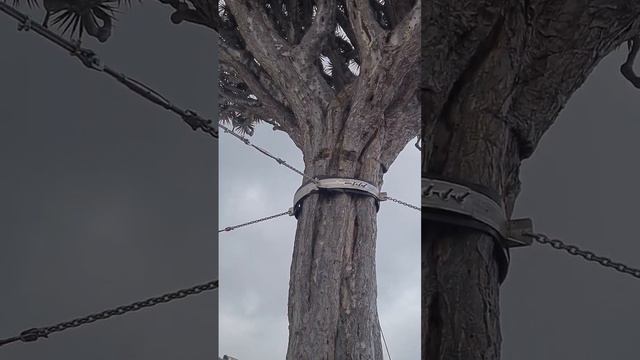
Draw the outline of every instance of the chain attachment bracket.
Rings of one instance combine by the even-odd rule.
[[[497,244],[496,251],[500,275],[500,284],[505,280],[507,274],[510,260],[509,248],[518,247],[531,245],[533,241],[527,234],[533,231],[532,219],[520,219],[508,220],[503,204],[486,195],[466,186],[448,181],[422,177],[422,217],[427,220],[475,229],[489,234]]]

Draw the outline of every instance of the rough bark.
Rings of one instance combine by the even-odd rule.
[[[373,198],[351,194],[322,192],[305,198],[299,217],[291,266],[289,301],[289,326],[290,332],[287,359],[383,359],[377,310],[375,266],[376,232],[376,207]],[[331,103],[327,111],[328,117],[322,122],[328,125],[303,148],[306,175],[363,179],[381,188],[384,174],[395,158],[418,130],[419,123],[401,125],[407,119],[419,119],[417,98],[412,98],[409,112],[385,112],[368,92],[346,92]],[[371,84],[372,80],[362,77],[360,81]]]
[[[368,359],[383,360],[377,310],[375,266],[376,231],[376,211],[373,199],[352,194],[318,193],[304,200],[298,223],[292,260],[289,299],[289,341],[287,359],[293,360],[306,359]],[[417,69],[418,55],[419,4],[392,33],[370,29],[378,26],[366,19],[366,11],[354,11],[355,3],[347,2],[354,18],[363,17],[355,21],[354,30],[360,48],[368,51],[362,59],[359,77],[341,91],[322,108],[323,118],[307,116],[308,127],[300,145],[304,157],[306,174],[314,177],[331,176],[357,178],[381,187],[383,175],[409,140],[419,133],[419,107],[416,93],[418,82],[410,68]],[[310,104],[301,103],[300,108],[310,109]]]
[[[310,196],[304,200],[297,227],[290,281],[289,306],[290,335],[287,359],[382,359],[382,354],[376,300],[375,252],[376,244],[376,209],[373,198],[339,193],[323,193]],[[347,161],[348,165],[341,166],[340,154],[326,154],[326,150],[335,148],[335,139],[316,151],[316,162],[306,166],[306,174],[351,177],[366,180],[378,186],[382,185],[382,167],[379,162],[382,146],[382,138],[376,136],[364,150],[347,155],[355,161]],[[331,158],[321,159],[327,155]]]
[[[221,81],[220,86],[222,120],[232,120],[233,125],[249,131],[257,121],[264,121],[287,133],[304,155],[305,174],[311,177],[347,177],[361,179],[381,187],[383,175],[406,144],[420,133],[418,88],[420,20],[421,2],[414,0],[388,0],[383,2],[368,0],[218,0],[216,10],[206,0],[188,0],[193,9],[179,0],[161,0],[176,9],[172,17],[176,22],[187,21],[213,28],[219,35]],[[289,342],[287,360],[383,359],[377,311],[375,270],[376,212],[373,199],[356,195],[321,192],[304,199],[298,221],[291,268],[289,300]],[[332,72],[326,72],[321,63],[323,57],[331,62]],[[351,72],[347,67],[355,62],[359,67],[359,74]],[[338,24],[348,39],[336,34]]]
[[[600,60],[623,42],[638,34],[640,7],[637,2],[620,0],[564,0],[511,2],[494,0],[472,1],[449,1],[427,0],[423,12],[422,61],[423,176],[440,175],[462,183],[479,185],[494,191],[510,217],[520,186],[518,172],[521,161],[530,156],[544,133],[551,125],[564,105]],[[423,359],[495,360],[500,358],[499,287],[493,240],[489,235],[473,230],[423,221],[422,336]]]

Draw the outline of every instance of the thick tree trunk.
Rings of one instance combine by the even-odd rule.
[[[498,298],[498,267],[492,256],[495,242],[488,235],[472,230],[423,221],[422,268],[422,305],[423,359],[498,359],[500,340]]]
[[[498,266],[495,255],[497,245],[491,236],[480,231],[423,220],[422,251],[422,313],[423,359],[434,360],[499,360],[501,337],[499,323],[499,279]],[[464,117],[467,124],[473,119],[480,119],[481,127],[474,129],[468,128],[465,135],[452,142],[434,158],[424,176],[443,175],[461,183],[488,186],[499,189],[505,188],[505,184],[511,184],[506,191],[511,197],[517,190],[517,148],[508,144],[513,141],[504,128],[497,132],[497,128],[503,128],[505,124],[489,119],[482,120],[477,112],[473,111]],[[504,192],[499,195],[502,202],[508,199]],[[437,166],[438,162],[443,166],[440,170]],[[495,141],[485,141],[491,138]]]
[[[551,125],[566,102],[600,60],[623,42],[638,34],[640,26],[640,6],[637,2],[622,0],[564,0],[509,2],[499,0],[457,1],[431,0],[423,13],[422,56],[423,177],[438,176],[491,191],[510,217],[520,186],[518,176],[520,162],[531,155],[543,134]],[[423,220],[422,259],[422,358],[430,360],[496,360],[500,358],[499,297],[499,281],[493,239],[483,232]]]
[[[289,342],[287,360],[321,360],[360,359],[383,360],[376,300],[377,295],[375,261],[376,237],[376,206],[373,198],[359,195],[334,192],[320,192],[305,198],[298,220],[291,270],[289,300]],[[350,148],[349,144],[340,141],[351,141],[330,137],[305,150],[306,174],[311,176],[350,177],[364,180],[381,187],[383,170],[379,161],[381,154],[381,137],[374,137],[359,153],[341,150]]]
[[[429,106],[435,99],[426,90],[423,94],[423,118],[429,127],[425,129],[427,142],[423,156],[423,176],[437,175],[446,177],[460,183],[471,184],[493,190],[502,204],[507,203],[507,194],[513,197],[519,163],[518,150],[511,133],[502,118],[504,106],[508,103],[515,81],[522,44],[518,41],[523,37],[524,22],[518,12],[507,12],[500,9],[489,9],[483,26],[484,39],[478,43],[439,112]],[[493,239],[480,231],[423,221],[422,327],[423,339],[423,358],[431,360],[498,360],[501,338],[499,324],[499,279]]]

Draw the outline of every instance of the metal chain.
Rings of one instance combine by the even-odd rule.
[[[244,223],[232,226],[227,227],[223,229],[218,230],[219,234],[221,232],[226,232],[234,230],[238,228],[250,225],[269,220],[280,217],[286,215],[293,215],[293,208],[292,208],[288,210],[288,211],[270,216],[258,219]]]
[[[417,206],[407,203],[398,199],[393,198],[387,195],[385,198],[386,199],[387,199],[402,205],[416,210],[421,211],[421,208]]]
[[[637,278],[640,278],[640,269],[631,268],[626,265],[614,261],[606,257],[599,256],[590,251],[582,250],[576,246],[572,245],[568,245],[557,239],[550,239],[547,235],[538,233],[524,233],[523,235],[531,237],[538,243],[551,246],[556,249],[563,250],[572,255],[576,255],[580,256],[588,261],[596,262],[605,267],[611,268],[617,271],[631,275]]]
[[[66,50],[73,56],[77,57],[86,67],[107,74],[139,95],[156,104],[178,115],[195,131],[199,129],[216,138],[218,137],[218,131],[212,120],[203,118],[193,111],[186,109],[182,109],[176,106],[156,91],[145,85],[141,82],[127,76],[103,64],[94,51],[81,47],[79,42],[70,41],[58,35],[47,28],[31,20],[29,17],[3,2],[0,2],[0,11],[4,12],[15,19],[19,22],[18,30],[28,31],[32,30],[47,39]]]
[[[34,328],[24,331],[17,336],[11,338],[0,340],[0,346],[19,341],[26,342],[32,342],[42,338],[47,338],[50,334],[68,329],[77,327],[97,321],[139,310],[175,300],[202,293],[202,292],[214,290],[218,288],[218,279],[210,282],[156,297],[111,309],[94,314],[46,327]]]
[[[217,125],[224,130],[224,132],[229,134],[233,136],[241,141],[246,145],[252,147],[268,157],[274,160],[279,164],[300,175],[306,179],[314,183],[318,183],[318,179],[305,174],[300,170],[294,167],[289,164],[283,159],[275,156],[270,153],[265,149],[252,143],[250,140],[243,136],[238,134],[231,129],[220,123]]]

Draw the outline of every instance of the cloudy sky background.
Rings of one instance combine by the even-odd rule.
[[[515,217],[533,217],[535,230],[640,269],[640,235],[637,229],[640,198],[640,169],[638,165],[640,126],[640,91],[627,82],[619,72],[619,67],[625,60],[627,52],[624,46],[604,60],[592,73],[586,83],[571,99],[555,124],[544,137],[535,155],[524,163],[521,174],[522,190],[515,211]],[[535,245],[530,248],[513,250],[510,272],[501,290],[501,313],[503,341],[503,359],[534,360],[547,359],[552,360],[571,359],[590,360],[613,359],[636,359],[640,351],[637,329],[640,317],[637,304],[640,299],[640,280],[546,246]]]
[[[107,76],[84,68],[78,60],[34,33],[17,32],[15,21],[0,13],[0,219],[0,338],[11,337],[25,329],[53,324],[205,282],[217,278],[217,143],[210,136],[194,132],[174,115],[145,100]],[[212,360],[217,354],[217,295],[214,291],[55,334],[34,343],[17,343],[0,348],[1,360],[33,360],[37,359],[94,360]],[[177,104],[216,118],[216,34],[201,27],[170,24],[170,10],[157,2],[146,1],[122,12],[112,37],[103,45],[88,38],[85,45],[93,48],[108,65],[152,86]],[[42,9],[33,9],[34,19],[42,20]]]
[[[242,360],[257,359],[283,359],[286,353],[288,333],[287,304],[290,265],[296,225],[295,217],[284,216],[276,219],[221,234],[219,238],[221,288],[219,317],[220,335],[220,353],[235,356]],[[378,216],[377,276],[378,282],[378,308],[381,324],[393,359],[418,359],[420,354],[420,215],[418,211],[390,202],[382,203]],[[219,151],[220,173],[220,224],[221,228],[285,211],[292,206],[293,195],[302,182],[301,177],[228,135],[221,134]],[[416,205],[420,204],[420,153],[414,146],[414,140],[402,152],[385,177],[383,188],[389,195]],[[260,126],[251,140],[286,160],[302,170],[302,155],[283,132],[274,132],[269,125]]]

